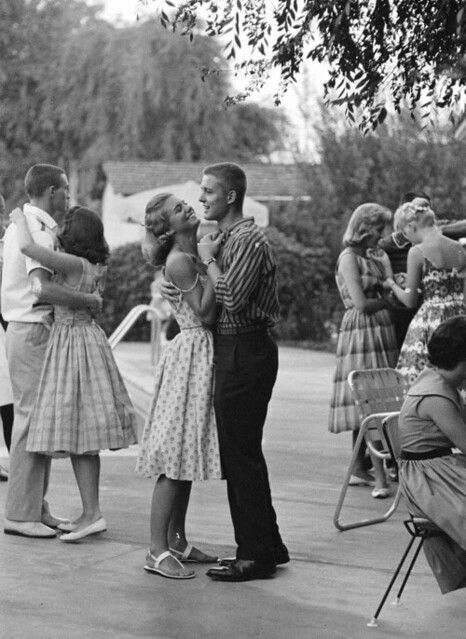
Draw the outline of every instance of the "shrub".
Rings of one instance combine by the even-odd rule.
[[[326,324],[335,303],[334,292],[327,285],[331,259],[329,248],[323,247],[308,247],[270,226],[266,231],[267,236],[276,256],[278,271],[278,294],[282,319],[274,331],[278,339],[291,340],[326,340],[328,336]]]
[[[149,303],[151,298],[150,288],[155,269],[144,261],[139,243],[128,243],[113,250],[109,258],[107,281],[104,297],[103,315],[101,324],[106,333],[110,335],[134,306]],[[127,339],[135,341],[145,341],[149,339],[150,331],[150,324],[143,315],[136,323],[128,334]]]

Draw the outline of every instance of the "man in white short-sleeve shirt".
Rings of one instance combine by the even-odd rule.
[[[1,297],[2,314],[8,323],[6,335],[6,347],[14,400],[14,421],[10,457],[10,469],[4,533],[31,537],[52,537],[56,534],[55,530],[64,520],[51,516],[45,497],[49,478],[51,457],[27,452],[26,447],[29,428],[29,415],[33,407],[53,317],[53,304],[60,304],[74,308],[89,308],[94,312],[98,312],[101,301],[98,296],[71,291],[51,281],[52,272],[38,262],[24,256],[19,249],[16,233],[16,225],[10,224],[4,236],[4,258]],[[69,204],[69,188],[66,174],[61,168],[46,164],[38,164],[30,168],[25,179],[25,189],[31,202],[23,206],[30,230],[36,243],[51,249],[55,248],[57,223],[66,214]]]

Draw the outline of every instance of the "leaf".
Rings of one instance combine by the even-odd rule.
[[[384,107],[381,108],[377,117],[377,122],[378,124],[382,124],[386,118],[387,116],[387,109]]]

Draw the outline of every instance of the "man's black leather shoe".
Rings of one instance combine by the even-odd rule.
[[[281,544],[281,545],[273,549],[274,554],[275,564],[277,565],[281,565],[289,562],[290,558],[287,547],[283,544]]]
[[[211,568],[205,573],[211,578],[218,581],[239,582],[257,579],[263,579],[271,577],[276,571],[275,565],[262,564],[261,562],[246,560],[236,559],[228,565]]]
[[[282,565],[288,563],[290,559],[288,551],[285,545],[283,544],[280,546],[273,549],[274,557],[276,565]],[[225,557],[227,558],[220,559],[218,563],[221,566],[229,566],[237,558],[233,557]]]

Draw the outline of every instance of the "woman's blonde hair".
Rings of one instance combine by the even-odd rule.
[[[380,228],[380,230],[392,221],[392,213],[388,208],[376,203],[366,203],[357,207],[352,214],[349,221],[343,237],[343,245],[347,247],[352,246],[359,246],[363,245],[373,236],[374,230]]]
[[[151,261],[154,266],[163,266],[170,251],[173,246],[175,233],[170,229],[168,213],[165,208],[166,201],[173,195],[169,193],[164,193],[154,196],[147,204],[145,210],[145,228],[156,238],[157,242],[151,249]]]
[[[410,222],[414,222],[421,227],[433,226],[435,223],[435,213],[426,201],[422,202],[423,203],[414,201],[403,204],[396,210],[394,218],[395,231],[402,231]]]

